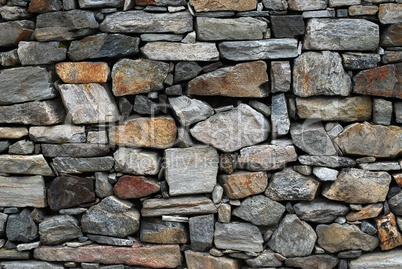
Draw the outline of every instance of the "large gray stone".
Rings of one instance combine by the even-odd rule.
[[[42,154],[37,155],[30,155],[26,156],[20,155],[0,155],[0,172],[3,173],[15,174],[34,175],[52,176],[53,172]]]
[[[130,174],[139,175],[155,175],[159,173],[160,165],[160,160],[159,156],[157,152],[145,151],[140,149],[136,149],[121,147],[114,153],[115,167],[116,171]]]
[[[296,96],[305,97],[319,95],[329,95],[331,96],[336,95],[347,96],[350,94],[352,87],[351,79],[343,69],[342,62],[340,55],[337,52],[324,51],[320,52],[306,52],[299,56],[294,62],[293,83],[293,90]]]
[[[6,235],[8,240],[12,241],[29,242],[37,238],[38,234],[38,228],[36,224],[33,220],[31,216],[31,210],[27,209],[23,209],[21,213],[17,214],[13,214],[9,216],[7,221],[6,228]]]
[[[60,41],[71,40],[92,34],[98,30],[99,25],[95,18],[94,12],[82,10],[72,10],[70,11],[66,11],[50,12],[38,15],[36,19],[36,28],[34,32],[35,39],[39,41]]]
[[[169,98],[169,102],[173,110],[183,126],[187,126],[192,124],[206,119],[214,114],[213,108],[208,104],[200,100],[190,98],[186,96],[178,96],[180,97]]]
[[[298,56],[298,51],[297,49],[298,43],[296,39],[288,38],[282,39],[267,39],[255,41],[226,41],[219,44],[219,49],[222,57],[229,60],[238,61],[258,60],[271,59],[294,58]]]
[[[89,143],[70,143],[66,144],[41,144],[42,154],[46,157],[93,157],[104,156],[109,153],[109,147],[108,145]]]
[[[250,222],[255,225],[262,226],[276,226],[279,222],[282,216],[285,211],[285,206],[277,202],[273,201],[267,197],[263,195],[257,195],[249,197],[242,201],[241,205],[233,210],[233,215]]]
[[[89,84],[65,84],[59,85],[60,91],[64,105],[71,116],[73,124],[79,124],[102,123],[118,121],[120,116],[119,111],[110,91],[101,85],[94,83]]]
[[[368,268],[385,269],[398,269],[402,267],[402,262],[401,249],[394,250],[383,252],[378,252],[366,253],[356,259],[350,260],[348,264],[350,269],[364,269]]]
[[[310,225],[303,221],[299,220],[297,216],[293,214],[287,214],[273,234],[271,238],[268,242],[268,246],[273,250],[277,252],[286,257],[306,256],[311,254],[313,250],[317,237],[316,233]]]
[[[263,39],[265,33],[268,27],[267,22],[252,17],[228,18],[221,19],[219,18],[197,17],[196,22],[197,39],[204,41],[232,40],[248,40]]]
[[[83,235],[82,234],[78,221],[74,217],[67,215],[61,215],[57,216],[54,216],[46,219],[39,224],[39,233],[41,242],[46,245],[54,245],[66,242],[70,240],[75,239]]]
[[[57,42],[53,43],[37,42],[30,42],[20,41],[18,47],[17,51],[19,59],[22,65],[31,65],[50,64],[61,61],[65,60],[66,58],[67,49],[59,46],[61,45]]]
[[[114,161],[113,157],[109,156],[103,157],[93,157],[85,158],[63,157],[57,157],[53,159],[53,167],[60,173],[67,173],[76,174],[90,172],[106,171],[110,171],[113,167]]]
[[[122,33],[165,33],[172,32],[176,34],[191,32],[193,27],[192,17],[190,13],[186,11],[185,12],[169,13],[152,13],[136,10],[137,11],[117,12],[107,16],[100,26],[101,32]]]
[[[52,86],[50,73],[44,68],[38,67],[18,67],[20,68],[5,69],[0,71],[0,87],[2,90],[0,93],[0,105],[4,105],[32,101],[36,101],[54,98],[57,96],[56,92]]]
[[[81,227],[83,232],[118,237],[125,237],[138,231],[140,223],[140,213],[136,210],[131,202],[121,200],[113,196],[109,196],[104,199],[98,204],[91,207],[83,216],[81,222]]]
[[[78,126],[66,124],[58,125],[46,127],[44,126],[34,126],[29,128],[29,138],[35,142],[64,144],[62,143],[79,143],[86,142],[85,126]]]
[[[214,242],[216,247],[220,249],[229,249],[234,250],[255,252],[259,252],[263,250],[263,240],[262,235],[258,228],[252,224],[246,223],[223,223],[215,222]]]
[[[50,263],[42,261],[34,260],[30,260],[28,261],[4,261],[0,263],[1,266],[5,269],[35,269],[39,268],[44,269],[61,269],[65,268],[62,265],[54,263]]]
[[[334,221],[337,217],[342,216],[346,216],[349,212],[349,206],[342,203],[332,201],[321,198],[317,198],[312,201],[308,202],[302,202],[298,203],[293,206],[295,213],[300,219],[311,222],[320,223],[330,223]]]
[[[46,207],[46,191],[44,179],[42,176],[18,177],[6,177],[0,176],[1,183],[0,194],[0,206],[7,207],[34,207],[41,208]]]
[[[189,220],[189,228],[191,247],[192,250],[201,252],[206,251],[213,246],[214,232],[214,215],[210,214],[208,215],[191,217]]]
[[[381,23],[384,24],[394,24],[402,22],[402,14],[401,16],[402,9],[402,5],[399,1],[398,3],[389,3],[381,4],[379,7],[378,17]]]
[[[205,121],[196,124],[190,131],[193,137],[202,142],[213,146],[216,148],[226,152],[232,152],[244,147],[253,145],[262,142],[268,138],[269,123],[265,117],[261,114],[245,104],[240,104],[239,106],[226,112],[222,112],[212,116]]]
[[[0,29],[3,29],[0,32],[0,47],[6,47],[13,46],[17,45],[20,41],[29,40],[33,31],[35,27],[35,23],[31,21],[25,20],[16,21],[6,22],[0,23]]]
[[[165,150],[165,175],[167,182],[169,185],[169,194],[172,196],[187,194],[208,193],[212,193],[214,187],[215,187],[217,179],[219,157],[216,150],[211,147],[192,147],[190,148],[174,148]]]
[[[214,43],[202,42],[190,43],[168,42],[148,42],[145,46],[141,48],[141,52],[148,58],[153,60],[168,61],[215,61],[219,60],[219,51]]]
[[[304,49],[311,50],[337,50],[366,51],[375,50],[379,43],[380,34],[378,25],[367,20],[361,19],[341,19],[313,18],[308,21],[306,29],[306,33],[304,39]],[[359,39],[359,43],[355,41]]]
[[[275,139],[276,137],[286,135],[289,131],[290,125],[290,121],[289,117],[287,104],[285,95],[283,94],[277,94],[273,96],[272,97],[271,117],[272,129],[272,138]]]

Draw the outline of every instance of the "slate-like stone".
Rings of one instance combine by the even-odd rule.
[[[65,144],[41,144],[42,154],[46,157],[94,157],[103,156],[107,155],[110,151],[108,145],[89,143],[69,143]]]
[[[160,165],[160,159],[158,153],[149,151],[143,151],[139,149],[125,148],[120,148],[114,153],[115,165],[115,170],[119,172],[127,173],[137,175],[155,175],[159,173]]]
[[[25,208],[21,213],[17,214],[13,214],[9,215],[7,222],[5,231],[7,239],[11,241],[29,242],[37,238],[38,234],[38,228],[36,224],[33,220],[31,216],[31,210]]]
[[[216,222],[215,225],[214,240],[215,246],[219,249],[227,249],[243,251],[259,252],[263,250],[263,239],[261,233],[257,227],[251,224],[247,223],[222,223]]]
[[[110,171],[113,167],[114,161],[113,157],[109,156],[103,157],[91,157],[85,158],[63,157],[58,157],[54,158],[52,163],[54,168],[60,173],[65,173],[76,174],[90,172],[106,171]]]
[[[344,6],[357,5],[361,3],[361,0],[329,0],[329,6],[332,7],[340,7]]]
[[[68,241],[82,236],[82,233],[77,220],[73,217],[68,215],[60,215],[58,216],[54,216],[44,220],[39,225],[39,233],[41,242],[46,245],[54,245],[66,242]]]
[[[282,38],[291,37],[289,38],[300,36],[304,34],[305,28],[304,24],[303,17],[302,15],[284,15],[282,16],[272,16],[270,17],[271,27],[272,32],[275,38]]]
[[[144,11],[136,10],[135,11],[117,12],[106,16],[105,20],[100,25],[101,32],[118,33],[168,33],[172,32],[176,34],[180,34],[192,31],[193,26],[192,17],[190,13],[186,11],[185,12],[169,13],[149,13]]]
[[[131,147],[148,147],[164,149],[172,146],[176,139],[177,128],[174,119],[169,116],[163,116],[165,117],[143,118],[132,118],[125,121],[122,125],[114,126],[109,129],[109,139],[112,144]]]
[[[402,30],[402,23],[395,23],[397,24],[392,24],[386,27],[381,36],[381,45],[387,47],[393,47],[402,46],[402,38],[400,34]]]
[[[122,59],[115,64],[112,70],[113,90],[113,94],[116,96],[131,95],[141,93],[146,93],[163,89],[163,83],[168,74],[169,64],[145,59],[132,60],[130,59]]]
[[[196,22],[195,29],[197,33],[197,39],[204,41],[234,40],[250,40],[263,39],[264,35],[267,30],[268,26],[265,21],[250,17],[230,18],[219,18],[197,17]]]
[[[63,103],[71,117],[74,124],[81,124],[102,123],[118,121],[120,116],[119,111],[110,91],[101,85],[94,83],[88,84],[65,84],[59,85],[60,93],[62,97]]]
[[[35,27],[35,23],[31,21],[25,20],[20,20],[18,21],[4,22],[0,23],[0,27],[3,31],[0,31],[0,47],[6,47],[13,46],[17,45],[20,41],[30,40],[31,35]]]
[[[264,172],[252,172],[254,173],[248,172],[239,171],[229,175],[221,175],[220,178],[223,187],[228,198],[233,199],[239,199],[264,192],[267,186],[268,182],[268,175]]]
[[[89,208],[89,209],[83,216],[81,222],[81,227],[83,232],[118,237],[125,237],[138,231],[140,223],[140,213],[134,207],[133,203],[123,200],[121,200],[114,196],[110,196],[105,198],[99,203]]]
[[[393,196],[388,199],[388,204],[391,211],[397,215],[402,215],[402,208],[401,210],[402,202],[402,192],[398,192],[397,194]]]
[[[349,261],[349,268],[352,269],[378,268],[396,269],[400,268],[402,265],[401,250],[397,249],[398,250],[394,250],[383,252],[378,252],[366,253],[359,257],[360,258],[354,259]]]
[[[105,172],[95,172],[95,193],[97,197],[102,198],[113,195],[113,187],[108,178],[109,174]]]
[[[370,53],[350,52],[346,52],[341,55],[345,69],[357,70],[362,69],[368,69],[377,67],[378,63],[382,60],[379,54]]]
[[[156,218],[150,219],[143,219],[141,222],[140,236],[141,242],[144,242],[158,244],[182,244],[187,243],[188,239],[187,233],[187,229],[183,223],[175,222],[170,222],[161,220]]]
[[[298,158],[299,162],[303,164],[304,165],[308,165],[324,167],[338,168],[345,167],[352,167],[356,164],[355,160],[350,158],[338,156],[319,156],[303,155]]]
[[[228,257],[217,257],[210,255],[207,253],[196,252],[194,251],[188,250],[186,251],[185,252],[185,257],[188,268],[194,269],[215,268],[236,269],[240,269],[241,267],[239,260],[227,258]]]
[[[316,230],[318,237],[317,244],[328,252],[331,253],[347,250],[358,249],[365,251],[372,251],[378,246],[379,242],[379,238],[367,234],[362,232],[357,226],[348,224],[342,224],[334,223],[330,225],[321,224],[317,226]]]
[[[253,10],[256,8],[257,2],[256,0],[242,0],[234,2],[230,1],[212,0],[207,2],[200,0],[190,0],[190,3],[194,8],[196,12],[220,11],[226,11],[224,10],[235,11],[242,11]]]
[[[126,35],[118,34],[110,34],[102,33],[92,36],[88,36],[80,40],[72,41],[69,47],[68,51],[68,55],[71,60],[76,61],[87,59],[106,58],[125,57],[137,54],[139,51],[139,46],[140,40],[138,37],[134,37]]]
[[[327,95],[331,96],[335,95],[346,96],[350,94],[352,85],[351,80],[343,68],[341,58],[339,54],[335,52],[325,51],[320,52],[305,52],[295,60],[293,74],[293,90],[295,94],[300,97],[305,97],[319,95]]]
[[[383,171],[400,170],[401,168],[400,164],[398,162],[394,161],[395,162],[380,162],[364,163],[358,164],[358,167],[365,170],[378,171]]]
[[[57,96],[56,92],[52,86],[51,81],[51,76],[45,68],[37,67],[17,67],[19,68],[5,69],[0,71],[0,87],[3,89],[0,93],[0,105],[5,105],[25,102],[30,101],[36,101],[50,99]]]
[[[329,255],[311,255],[313,256],[303,257],[299,257],[286,259],[285,262],[286,266],[295,266],[299,267],[303,269],[321,269],[326,268],[330,269],[335,268],[339,261],[340,260],[336,257]]]
[[[24,8],[16,6],[1,6],[0,9],[0,16],[6,21],[13,21],[23,19],[29,19],[31,16],[31,14]]]
[[[393,108],[393,102],[378,98],[373,99],[373,123],[378,124],[386,125],[390,125],[391,123]]]
[[[293,145],[258,145],[244,148],[240,150],[240,154],[237,159],[237,166],[240,168],[252,171],[262,171],[275,170],[283,168],[287,163],[292,162],[297,160],[297,155],[295,149]]]
[[[229,60],[238,61],[243,61],[258,60],[271,59],[294,58],[298,56],[298,52],[297,48],[298,44],[297,40],[292,38],[284,38],[282,39],[268,39],[253,41],[227,41],[219,43],[219,49],[222,57]]]
[[[290,91],[291,83],[291,69],[289,61],[272,61],[271,64],[270,74],[271,82],[271,91],[272,93],[281,92],[286,92]]]
[[[215,223],[213,213],[208,215],[199,216],[191,217],[189,220],[189,231],[191,246],[192,250],[201,252],[206,251],[213,246],[214,228],[214,223]]]
[[[8,153],[14,155],[12,154],[21,155],[25,155],[34,153],[34,144],[32,141],[26,140],[20,140],[9,146],[9,148]]]
[[[343,201],[349,203],[358,203],[356,204],[383,202],[386,198],[391,180],[391,176],[386,172],[372,172],[354,168],[343,169],[334,183],[330,186],[325,187],[322,193],[325,197],[332,200]]]
[[[266,190],[264,194],[274,201],[285,201],[283,200],[292,201],[312,201],[317,193],[318,188],[320,184],[318,181],[311,177],[304,176],[290,168],[287,168],[282,171],[275,173],[272,177]]]
[[[1,184],[0,193],[0,206],[5,207],[32,207],[41,208],[46,207],[46,191],[45,184],[44,180],[42,176],[13,177],[7,177],[1,176],[0,179]]]
[[[268,76],[266,63],[262,61],[255,61],[257,62],[252,62],[237,64],[236,66],[220,68],[216,70],[202,75],[190,81],[188,85],[188,94],[193,95],[217,95],[233,97],[265,97],[269,95],[268,86]]]
[[[66,58],[67,49],[59,46],[58,42],[54,43],[53,42],[49,43],[41,42],[31,42],[21,41],[18,45],[18,49],[17,51],[19,60],[22,65],[34,65],[47,64],[51,64],[55,62],[62,61]]]
[[[402,63],[397,63],[399,64],[394,64],[382,66],[377,68],[365,70],[358,73],[354,78],[355,85],[353,89],[355,93],[360,94],[374,96],[390,97],[402,99]]]
[[[217,209],[211,200],[205,197],[201,196],[196,196],[188,197],[184,196],[184,197],[173,198],[163,199],[148,199],[143,202],[143,207],[140,214],[144,217],[153,217],[165,215],[198,215],[216,213]]]
[[[262,226],[276,226],[279,222],[282,216],[285,211],[285,206],[277,202],[273,201],[267,197],[263,195],[253,195],[255,196],[248,197],[242,201],[241,205],[233,210],[233,215],[250,222],[255,225]]]
[[[34,269],[38,268],[47,269],[61,269],[65,268],[62,265],[40,261],[34,260],[30,260],[28,261],[5,261],[0,263],[1,267],[2,265],[4,269]]]
[[[46,126],[34,126],[29,128],[29,137],[33,142],[52,143],[62,144],[65,143],[79,143],[86,142],[85,126],[74,126],[76,125],[62,124],[64,125]]]
[[[255,257],[248,259],[245,260],[246,264],[252,268],[258,268],[273,267],[277,267],[282,265],[282,261],[281,261],[277,258],[278,254],[275,253],[271,250],[267,248],[261,254],[254,258]]]
[[[74,207],[87,203],[94,202],[95,200],[94,184],[93,179],[66,175],[67,176],[56,177],[52,182],[47,191],[47,198],[49,206],[51,210],[56,211],[61,209]]]
[[[135,4],[141,6],[155,5],[158,6],[183,6],[187,4],[185,0],[135,0]]]
[[[219,60],[219,51],[214,43],[202,42],[190,43],[168,42],[148,42],[145,46],[141,48],[141,53],[148,58],[153,60],[168,61],[215,61]]]
[[[125,239],[107,236],[96,235],[90,234],[86,234],[89,240],[100,244],[116,246],[129,246],[129,247],[133,246],[134,242],[133,240],[129,239]]]
[[[36,19],[36,27],[33,34],[36,40],[41,41],[60,41],[71,40],[92,34],[98,30],[99,25],[95,18],[94,13],[89,11],[74,9],[76,10],[51,12],[38,15]]]
[[[195,62],[179,62],[175,65],[174,76],[174,81],[175,83],[192,79],[199,75],[202,71],[202,68]]]
[[[52,176],[53,172],[44,158],[42,154],[37,155],[31,155],[27,156],[19,155],[0,155],[0,172],[3,173],[15,174],[34,175]]]
[[[402,21],[402,14],[401,16],[402,8],[402,4],[400,3],[388,3],[384,4],[380,4],[379,7],[378,15],[379,21],[383,24],[388,24],[401,23]]]
[[[372,113],[372,102],[370,97],[356,96],[354,97],[347,97],[343,98],[333,97],[324,97],[296,98],[296,107],[298,116],[303,119],[319,119],[325,121],[341,121],[346,122],[370,120]]]
[[[308,21],[306,29],[306,33],[304,39],[304,49],[309,50],[338,50],[342,51],[346,50],[357,51],[372,51],[377,48],[379,41],[379,26],[376,24],[367,20],[361,19],[341,19],[319,18],[313,18]],[[360,42],[356,42],[356,40],[360,40]]]
[[[157,181],[152,179],[141,176],[131,176],[125,175],[118,180],[113,189],[116,196],[123,199],[133,199],[145,197],[160,191],[160,186]]]
[[[123,7],[124,1],[125,0],[100,0],[102,1],[96,0],[79,0],[78,3],[81,9],[84,9],[89,8],[87,9],[96,8],[111,7],[115,7],[120,8],[118,7]]]
[[[165,150],[165,177],[169,186],[169,195],[174,196],[187,194],[212,193],[217,180],[219,157],[215,148],[209,147],[192,147],[190,148],[173,148]]]
[[[346,127],[342,133],[334,140],[342,152],[346,155],[371,156],[383,158],[399,156],[402,151],[402,128],[395,126],[390,126],[374,125],[367,122],[363,123],[355,123]]]
[[[317,198],[312,201],[308,202],[299,202],[293,206],[295,213],[301,220],[317,223],[330,223],[334,221],[337,217],[341,216],[345,216],[349,212],[349,208],[347,205],[337,202],[332,201],[322,198]]]
[[[382,60],[382,61],[384,64],[400,62],[402,61],[402,52],[400,51],[398,51],[386,50],[384,53]]]
[[[262,142],[268,138],[269,123],[265,117],[261,114],[245,104],[240,104],[239,106],[226,112],[222,112],[212,116],[205,121],[196,124],[190,131],[193,137],[202,142],[213,146],[225,152],[232,152],[244,147],[253,145]]]
[[[2,213],[0,213],[0,236],[3,237],[4,237],[5,233],[6,224],[8,216],[8,214]]]
[[[279,225],[279,226],[275,231],[268,242],[268,246],[274,251],[288,258],[293,257],[302,256],[306,256],[311,254],[313,250],[317,236],[313,229],[310,225],[303,221],[299,220],[297,216],[293,214],[289,214],[285,216],[285,217]]]
[[[271,113],[272,133],[272,138],[274,139],[278,137],[279,136],[285,135],[289,132],[290,126],[290,122],[287,103],[285,95],[283,93],[281,94],[277,94],[273,96],[272,97]]]
[[[179,119],[182,126],[187,126],[192,124],[206,119],[214,114],[213,108],[208,104],[200,100],[196,99],[192,99],[184,95],[179,97],[169,98],[169,102],[172,108],[176,115]]]
[[[64,83],[74,83],[78,84],[85,83],[106,83],[108,79],[110,73],[110,69],[107,63],[103,62],[62,62],[55,65],[57,75],[61,78]]]
[[[180,253],[180,247],[176,245],[144,246],[123,247],[103,246],[92,245],[75,248],[65,247],[59,246],[55,247],[45,246],[40,247],[34,250],[34,258],[46,261],[62,261],[67,262],[72,261],[81,263],[85,262],[90,263],[113,264],[122,264],[147,267],[156,268],[175,268],[181,265],[181,261],[182,257]]]
[[[30,253],[31,252],[27,251],[20,252],[15,249],[7,249],[4,248],[0,249],[0,259],[5,260],[26,260],[30,259]],[[0,263],[3,264],[3,263],[4,262]]]
[[[153,116],[159,113],[160,111],[160,109],[159,104],[158,104],[154,102],[149,98],[145,96],[141,95],[136,95],[135,98],[133,109],[136,113],[144,115],[149,115]]]
[[[288,3],[288,5],[289,9],[297,11],[316,10],[325,9],[327,6],[327,1],[323,0],[289,0]]]

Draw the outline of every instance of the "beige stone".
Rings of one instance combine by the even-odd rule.
[[[244,11],[251,10],[255,9],[257,4],[257,0],[239,0],[235,1],[219,0],[190,0],[190,3],[194,8],[197,12],[208,11],[221,11],[225,10],[238,11]]]
[[[212,256],[207,253],[196,252],[189,250],[185,252],[186,263],[189,269],[212,269],[216,268],[235,269],[240,269],[241,265],[239,260],[222,257],[216,257]]]
[[[268,178],[266,172],[256,172],[252,173],[248,172],[236,172],[230,175],[223,175],[219,178],[222,181],[223,187],[228,198],[233,199],[239,199],[247,197],[256,194],[264,192],[267,186],[268,182]]]

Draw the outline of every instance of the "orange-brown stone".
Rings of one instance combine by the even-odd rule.
[[[160,188],[159,184],[154,180],[141,176],[130,176],[126,175],[126,176],[121,177],[118,181],[114,186],[114,192],[119,198],[128,199],[145,197],[151,194],[158,192]]]
[[[244,11],[251,10],[255,9],[257,4],[257,0],[239,0],[235,1],[229,0],[190,0],[190,3],[194,8],[197,12],[208,11],[221,11],[225,10],[238,11]]]
[[[119,247],[94,245],[75,248],[57,246],[53,247],[43,246],[35,249],[34,256],[37,259],[46,261],[75,262],[83,263],[82,262],[110,264],[122,264],[140,266],[154,268],[175,268],[181,265],[182,257],[180,253],[180,247],[176,245],[141,246],[137,244],[131,247]]]
[[[127,120],[123,125],[110,127],[109,138],[111,143],[121,146],[140,147],[147,147],[164,149],[172,146],[176,139],[177,129],[174,119],[166,116],[167,117],[144,118],[135,118]]]
[[[370,205],[364,207],[362,210],[355,212],[350,212],[346,217],[347,221],[353,222],[356,221],[373,218],[377,217],[381,212],[383,208],[383,207],[382,203],[378,203]]]
[[[240,261],[238,260],[232,259],[225,257],[216,257],[212,256],[207,253],[195,252],[189,250],[185,252],[185,256],[188,268],[191,269],[213,269],[217,268],[234,269],[239,269],[241,268]]]
[[[62,62],[55,65],[57,75],[61,78],[64,83],[103,83],[107,82],[110,73],[110,69],[107,63],[103,62]]]
[[[393,174],[392,176],[395,181],[399,187],[402,187],[402,173],[396,173],[398,174]]]
[[[402,235],[399,231],[396,224],[396,220],[394,215],[393,213],[389,213],[388,215],[383,216],[376,219],[376,223],[378,231],[378,236],[380,240],[380,246],[381,250],[389,250],[401,245],[402,245]]]
[[[256,172],[252,173],[244,172],[237,172],[230,175],[222,175],[221,179],[226,195],[231,199],[239,199],[247,197],[256,194],[264,192],[267,186],[268,182],[268,178],[266,172]]]
[[[31,0],[31,2],[29,6],[28,11],[32,13],[43,13],[53,11],[57,11],[61,9],[62,5],[61,1],[59,0]]]

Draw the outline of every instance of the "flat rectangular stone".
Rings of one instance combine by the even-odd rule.
[[[35,142],[54,143],[61,143],[59,144],[68,143],[73,143],[84,142],[86,141],[85,126],[78,126],[66,124],[58,125],[46,127],[44,126],[35,126],[29,128],[29,138]]]
[[[35,42],[33,41],[29,42],[23,41],[19,43],[18,48],[17,52],[18,52],[19,59],[22,65],[29,65],[52,64],[52,63],[64,60],[66,57],[67,49],[60,46],[59,42]]]
[[[75,248],[55,246],[56,247],[43,246],[34,250],[34,258],[47,261],[51,261],[70,262],[70,261],[82,263],[84,262],[89,263],[114,264],[122,264],[155,268],[175,268],[181,265],[181,260],[180,247],[177,245],[139,246],[138,244],[131,247],[119,247],[94,245]]]
[[[42,176],[9,177],[0,176],[0,206],[5,207],[36,207],[41,208],[46,207],[46,191],[44,179]],[[1,254],[0,257],[1,260]]]
[[[239,61],[256,60],[271,59],[294,58],[298,56],[298,43],[296,39],[290,38],[285,38],[283,39],[270,39],[251,41],[233,41],[221,42],[219,45],[219,49],[222,57],[229,60]]]
[[[402,266],[402,250],[400,249],[393,250],[384,252],[378,252],[366,253],[359,257],[360,258],[350,260],[348,264],[350,269],[364,269],[368,268],[385,269],[400,269]]]
[[[141,48],[142,53],[148,58],[153,60],[170,61],[215,61],[219,60],[219,53],[214,43],[199,42],[193,43],[187,43],[165,42],[150,42]]]
[[[363,69],[375,68],[381,60],[381,58],[379,54],[369,53],[364,53],[348,52],[343,54],[342,55],[342,59],[345,69],[350,69],[354,70]]]
[[[212,0],[208,1],[200,0],[190,0],[190,3],[194,8],[196,12],[220,11],[226,11],[224,10],[235,11],[244,11],[251,10],[255,9],[257,4],[257,0],[244,0],[230,1]]]
[[[335,11],[333,8],[329,8],[325,10],[308,11],[304,11],[302,15],[304,19],[305,18],[326,18],[335,17]]]
[[[362,0],[329,0],[329,6],[334,7],[348,6],[352,5],[356,5],[360,4]]]
[[[380,4],[379,8],[378,17],[381,23],[384,24],[392,24],[401,23],[402,21],[402,3],[388,3],[384,4]]]
[[[53,172],[44,158],[42,154],[38,155],[26,155],[28,156],[20,155],[0,155],[0,173],[19,174],[39,175],[48,176],[53,176]]]
[[[62,265],[58,264],[45,262],[41,261],[32,260],[29,260],[25,261],[17,261],[1,262],[0,265],[3,266],[3,269],[35,269],[39,268],[44,269],[61,269],[65,268]]]
[[[88,172],[92,172],[109,171],[113,168],[114,162],[113,157],[107,156],[105,157],[98,157],[84,158],[62,157],[57,157],[53,159],[53,165],[56,170],[60,173],[65,173],[76,174]]]
[[[184,37],[184,35],[174,34],[141,34],[140,37],[142,41],[149,42],[164,41],[177,42],[181,41]]]
[[[227,258],[228,257],[215,257],[206,253],[197,252],[188,250],[185,253],[186,262],[189,268],[194,269],[215,268],[236,269],[240,269],[241,267],[240,260]]]
[[[271,115],[272,130],[271,131],[273,140],[274,138],[275,140],[278,136],[282,136],[285,135],[289,132],[290,126],[290,122],[287,104],[287,101],[284,93],[279,93],[281,94],[276,94],[272,96]]]
[[[0,260],[28,260],[30,257],[30,253],[31,252],[27,251],[20,252],[15,249],[7,249],[3,248],[1,249],[0,250]]]
[[[347,157],[335,156],[323,156],[307,155],[303,155],[298,157],[299,162],[303,164],[303,165],[307,165],[325,167],[335,168],[348,167],[352,167],[356,164],[355,160]]]
[[[401,168],[400,164],[397,162],[375,162],[373,163],[362,163],[358,165],[358,167],[365,170],[374,171],[383,171],[400,170]]]
[[[217,212],[217,208],[210,199],[202,196],[194,196],[190,197],[183,197],[164,199],[148,199],[143,202],[143,207],[140,214],[144,217],[152,217],[166,215],[192,215],[213,214]]]
[[[66,144],[41,144],[42,154],[46,157],[94,157],[107,155],[109,152],[109,147],[108,145],[89,143],[70,143]]]
[[[28,129],[25,127],[0,127],[0,138],[3,139],[18,139],[28,135]]]
[[[109,77],[110,73],[110,68],[106,62],[62,62],[55,65],[57,75],[62,79],[64,83],[106,83]]]

